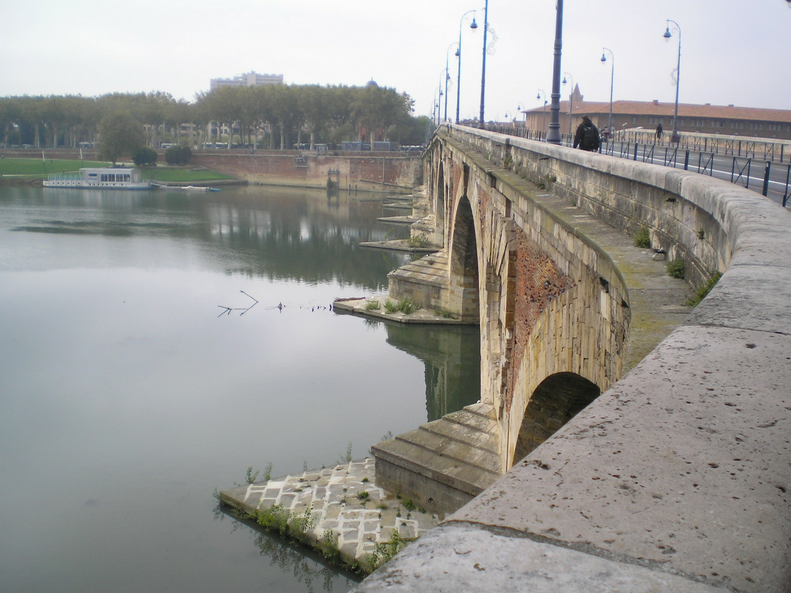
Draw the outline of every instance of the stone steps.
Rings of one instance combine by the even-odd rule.
[[[503,472],[501,465],[499,435],[492,406],[479,403],[424,425],[417,429],[376,445],[372,449],[376,462],[376,485],[414,501],[416,505],[441,514],[452,513],[476,496],[495,481]]]
[[[448,254],[444,251],[439,251],[413,262],[408,263],[389,273],[388,278],[400,281],[413,282],[418,282],[443,286],[447,286],[448,278]]]

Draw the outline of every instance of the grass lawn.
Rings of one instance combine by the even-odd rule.
[[[222,174],[218,172],[205,169],[193,170],[188,167],[183,168],[177,167],[162,167],[158,166],[155,168],[146,168],[142,169],[143,179],[168,182],[179,182],[208,181],[230,179],[234,177]]]
[[[92,161],[68,160],[49,159],[45,160],[32,158],[1,158],[0,163],[0,175],[29,177],[36,178],[46,178],[49,174],[71,172],[75,172],[84,167],[110,167],[111,163]],[[213,171],[204,169],[193,170],[188,167],[178,167],[158,166],[153,168],[142,168],[142,175],[144,179],[168,182],[192,182],[231,179],[233,177]]]
[[[50,174],[55,173],[74,172],[78,171],[81,167],[104,167],[110,165],[104,162],[71,160],[64,160],[46,159],[46,160],[31,158],[4,158],[0,160],[0,174],[5,175],[40,177],[45,177]]]

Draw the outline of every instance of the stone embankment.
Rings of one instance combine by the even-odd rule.
[[[234,487],[220,493],[220,501],[254,520],[264,515],[262,523],[307,543],[332,560],[338,561],[353,569],[368,572],[390,557],[394,550],[387,545],[395,539],[397,547],[415,540],[436,526],[438,517],[418,508],[410,501],[388,493],[374,484],[374,458],[365,458],[336,466]]]

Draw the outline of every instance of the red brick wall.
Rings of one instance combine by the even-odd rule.
[[[205,167],[246,180],[252,183],[320,187],[326,187],[328,178],[339,180],[341,189],[357,187],[361,189],[410,189],[419,184],[422,171],[422,162],[419,156],[406,156],[399,153],[373,153],[333,155],[302,155],[295,151],[257,151],[253,154],[239,151],[210,150],[194,152],[191,164]],[[330,170],[340,170],[340,176],[329,176]],[[301,164],[297,162],[298,157],[305,159]]]

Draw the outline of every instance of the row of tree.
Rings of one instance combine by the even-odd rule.
[[[430,124],[428,118],[411,116],[413,102],[408,95],[373,85],[363,87],[300,85],[278,85],[251,87],[223,87],[198,95],[193,103],[175,99],[167,93],[110,94],[97,97],[67,96],[33,97],[0,97],[0,145],[28,145],[39,147],[77,147],[96,143],[102,121],[107,124],[121,113],[140,128],[142,145],[157,147],[163,139],[195,146],[207,142],[227,140],[229,149],[234,142],[251,145],[255,144],[284,149],[309,136],[311,147],[316,142],[340,142],[346,140],[368,140],[378,137],[409,144],[423,144]],[[182,124],[194,124],[194,135],[186,138],[181,136]]]

